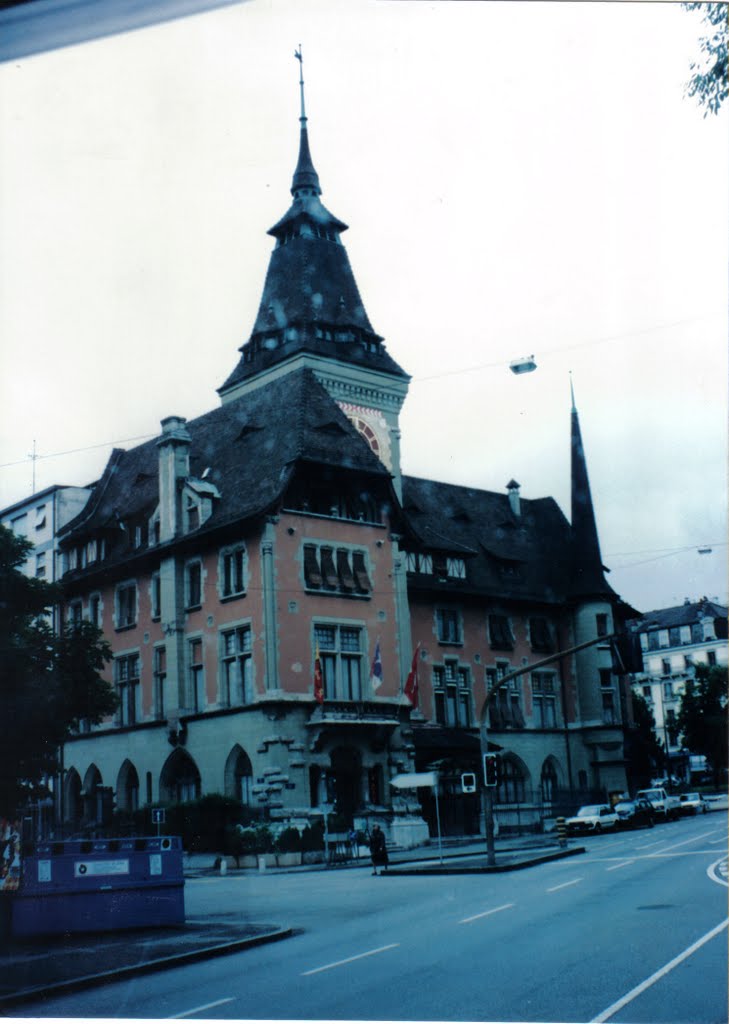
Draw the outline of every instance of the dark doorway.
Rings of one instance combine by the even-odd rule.
[[[355,813],[361,807],[361,757],[358,750],[348,747],[337,747],[331,753],[331,771],[329,778],[331,789],[331,794],[334,800],[336,811],[340,814],[351,824]]]

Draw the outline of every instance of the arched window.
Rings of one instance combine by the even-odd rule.
[[[199,772],[192,757],[178,747],[167,759],[160,775],[160,801],[164,803],[179,803],[197,799],[201,794],[201,782]]]
[[[229,755],[226,762],[224,778],[224,787],[225,795],[237,800],[242,804],[248,806],[252,805],[252,795],[253,773],[250,758],[237,743]]]
[[[81,794],[82,786],[80,776],[74,767],[66,772],[63,789],[63,823],[76,827],[80,822],[82,815],[82,798]]]
[[[101,820],[100,793],[103,783],[101,774],[96,765],[92,764],[85,774],[83,787],[81,794],[83,801],[83,810],[82,817],[85,822],[94,823]]]
[[[541,772],[541,794],[543,802],[550,803],[557,798],[558,790],[559,786],[557,768],[553,757],[548,757],[543,764]]]
[[[513,803],[525,801],[527,772],[522,763],[517,758],[507,756],[502,759],[497,794],[498,803]]]
[[[122,765],[117,779],[116,800],[118,808],[127,812],[135,811],[139,806],[139,780],[137,772],[132,763],[127,758]]]

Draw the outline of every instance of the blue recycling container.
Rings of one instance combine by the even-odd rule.
[[[51,842],[37,844],[23,856],[21,880],[18,889],[4,898],[10,899],[10,934],[16,938],[69,933],[94,932],[151,927],[168,927],[185,923],[181,837],[141,837],[128,839]]]

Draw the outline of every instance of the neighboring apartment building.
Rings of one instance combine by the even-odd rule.
[[[58,562],[58,531],[78,515],[85,505],[91,493],[91,487],[74,487],[54,485],[0,511],[0,524],[11,530],[14,534],[27,538],[35,545],[21,569],[27,576],[54,582],[60,577]]]
[[[690,752],[683,747],[677,721],[686,680],[693,677],[696,665],[701,664],[727,666],[729,653],[727,638],[727,607],[705,598],[692,602],[687,598],[683,605],[647,612],[641,618],[630,623],[631,630],[638,634],[644,670],[633,676],[634,690],[645,697],[655,719],[657,735],[667,753],[670,773],[677,778],[690,781],[692,765]],[[694,759],[694,769],[700,769],[698,760]]]
[[[190,422],[172,415],[163,420],[160,437],[128,451],[115,450],[86,507],[62,532],[67,617],[89,617],[101,625],[115,652],[110,674],[121,700],[117,718],[76,736],[66,747],[61,811],[69,828],[92,820],[100,788],[112,787],[118,808],[184,800],[209,792],[224,792],[277,818],[303,823],[333,804],[353,824],[381,820],[391,839],[407,845],[425,838],[433,816],[432,793],[394,793],[388,782],[396,774],[438,766],[446,798],[440,802],[446,832],[479,830],[479,797],[461,792],[460,773],[481,770],[479,730],[487,689],[516,667],[524,673],[504,687],[489,713],[489,737],[504,759],[496,806],[503,825],[549,813],[564,793],[624,791],[626,784],[623,744],[628,684],[613,674],[608,636],[633,612],[605,582],[577,410],[572,408],[572,523],[551,498],[525,500],[513,480],[502,494],[405,476],[401,473],[399,414],[410,382],[369,322],[340,236],[347,227],[322,205],[303,112],[291,207],[269,232],[275,240],[257,319],[234,370],[219,390],[222,406]],[[403,684],[416,666],[419,686],[417,707],[405,696]],[[602,641],[533,670],[529,667],[567,649],[597,639]]]

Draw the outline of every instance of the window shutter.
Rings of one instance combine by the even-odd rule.
[[[337,550],[337,567],[340,585],[343,591],[350,593],[355,590],[355,581],[349,565],[348,554],[347,550]]]
[[[317,558],[317,552],[315,546],[305,546],[304,551],[304,573],[306,586],[313,588],[320,588],[323,582]]]
[[[332,548],[321,548],[321,568],[325,587],[334,590],[338,589],[339,582],[334,560],[334,554]]]
[[[353,552],[353,568],[356,585],[358,590],[363,593],[371,593],[372,587],[365,564],[365,557],[363,552]]]
[[[529,621],[531,644],[533,650],[546,653],[550,653],[553,648],[552,641],[547,620],[543,617],[531,617]]]

